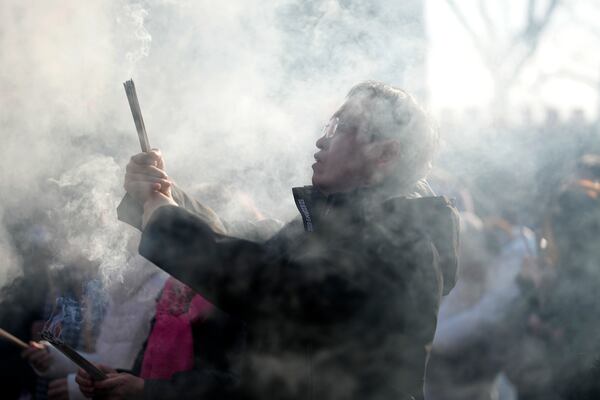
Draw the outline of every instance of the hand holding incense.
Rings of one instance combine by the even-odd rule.
[[[98,381],[106,379],[107,375],[101,370],[82,356],[75,350],[56,337],[48,331],[43,331],[41,336],[63,354],[86,372],[93,380]]]

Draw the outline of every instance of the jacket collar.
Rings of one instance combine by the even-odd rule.
[[[296,187],[292,189],[295,203],[302,217],[305,231],[314,232],[322,218],[334,209],[345,209],[358,218],[362,218],[367,214],[373,212],[387,200],[394,198],[407,198],[430,197],[435,196],[426,180],[422,179],[406,190],[398,190],[397,185],[389,184],[383,184],[375,187],[361,188],[348,192],[325,195],[312,186]]]
[[[303,222],[305,231],[312,232],[315,230],[316,219],[318,219],[318,213],[317,209],[319,208],[318,204],[324,202],[326,197],[311,186],[304,186],[302,187],[296,187],[292,189],[295,203],[301,215]]]
[[[327,195],[323,194],[312,186],[303,186],[292,189],[294,200],[303,221],[305,231],[310,232],[314,232],[324,216],[328,215],[333,210],[347,210],[359,218],[364,215],[367,202],[372,198],[373,190],[369,189],[360,189],[350,192]]]
[[[374,221],[384,224],[396,224],[403,229],[415,229],[430,240],[436,249],[438,261],[443,277],[443,294],[447,294],[455,284],[458,266],[458,249],[459,221],[458,213],[452,202],[443,196],[435,197],[425,181],[426,188],[412,193],[390,196],[388,192],[380,190],[367,190],[363,189],[352,192],[325,196],[311,186],[298,187],[292,189],[296,205],[302,217],[305,231],[312,232],[321,229],[319,225],[326,216],[333,218],[325,218],[339,227],[347,223],[351,224],[359,220],[370,220],[367,216],[372,214]],[[417,193],[417,197],[413,197],[413,193]]]

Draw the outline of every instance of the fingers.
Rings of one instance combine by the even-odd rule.
[[[130,162],[126,167],[126,174],[130,174],[134,173],[146,175],[158,178],[168,179],[168,176],[163,169],[160,169],[155,166],[151,165],[142,165]]]
[[[21,357],[29,361],[30,357],[34,354],[40,351],[39,349],[32,347],[28,347],[28,348],[22,351],[21,353]]]
[[[30,342],[30,346],[21,353],[21,356],[34,366],[37,370],[44,371],[49,367],[51,359],[50,355],[44,345],[34,342]]]
[[[40,343],[32,341],[29,342],[29,347],[22,352],[21,355],[23,358],[27,358],[36,353],[42,350],[46,349],[44,345]]]
[[[153,149],[149,152],[145,153],[139,153],[131,157],[130,163],[140,164],[139,165],[155,166],[160,169],[164,169],[164,160],[161,153],[159,149]]]
[[[42,343],[33,341],[30,341],[29,343],[31,346],[40,350],[46,350],[46,346]]]
[[[133,156],[127,166],[125,175],[124,188],[134,199],[143,204],[153,192],[160,191],[169,197],[172,182],[164,170],[164,161],[159,149],[154,149],[147,153],[140,153]]]
[[[125,190],[141,202],[144,203],[154,192],[161,191],[162,187],[162,183],[140,182],[127,182],[124,186]]]
[[[126,175],[125,182],[140,182],[159,183],[163,185],[169,185],[172,183],[168,179],[137,173],[127,173]]]
[[[109,390],[114,388],[118,386],[122,383],[123,379],[122,374],[109,373],[108,378],[101,381],[98,381],[94,383],[94,388],[97,390]]]
[[[164,159],[160,150],[156,148],[153,148],[149,153],[158,160],[156,166],[160,169],[164,170],[165,168],[165,164]]]
[[[115,369],[102,364],[97,364],[96,367],[97,367],[102,371],[107,374],[117,374],[117,372]]]
[[[30,363],[34,365],[37,369],[44,371],[49,367],[50,363],[50,355],[44,350],[38,350],[37,352],[32,355],[29,359]]]
[[[91,378],[84,370],[80,369],[77,374],[75,380],[84,396],[90,398],[94,395],[94,384]]]

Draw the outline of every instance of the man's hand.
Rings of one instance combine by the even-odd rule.
[[[69,400],[68,384],[66,378],[60,378],[62,379],[57,379],[50,382],[48,386],[48,391],[47,395],[49,400]]]
[[[124,185],[125,190],[136,200],[141,204],[145,203],[154,192],[161,192],[166,196],[171,198],[171,189],[172,183],[165,171],[165,162],[159,149],[154,149],[147,153],[139,153],[131,157],[130,162],[127,164]]]
[[[84,396],[91,399],[94,395],[94,380],[82,369],[80,369],[77,374],[75,380]],[[108,375],[117,373],[115,369],[102,365],[96,365],[99,369]]]
[[[128,373],[119,373],[117,374],[109,374],[108,379],[101,381],[95,383],[95,391],[102,393],[102,400],[132,400],[143,399],[144,381],[143,379]]]
[[[45,372],[49,367],[52,359],[48,350],[44,344],[36,342],[31,341],[28,348],[24,350],[20,355],[33,366],[37,371],[41,372]]]
[[[78,373],[76,380],[79,385],[82,392],[86,397],[98,396],[104,400],[132,400],[141,399],[143,395],[144,383],[143,379],[127,373],[123,373],[109,372],[109,369],[103,366],[98,366],[105,372],[107,372],[108,378],[102,381],[95,382],[91,380],[88,374],[81,370]]]

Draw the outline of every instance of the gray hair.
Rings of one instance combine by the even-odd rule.
[[[432,122],[425,112],[412,96],[401,89],[376,81],[365,81],[354,86],[348,93],[346,103],[339,112],[341,121],[348,119],[348,123],[355,127],[358,134],[372,141],[383,139],[396,139],[400,144],[400,154],[397,172],[393,178],[398,184],[405,188],[412,186],[421,179],[425,178],[431,168],[431,162],[438,143],[438,133]]]

